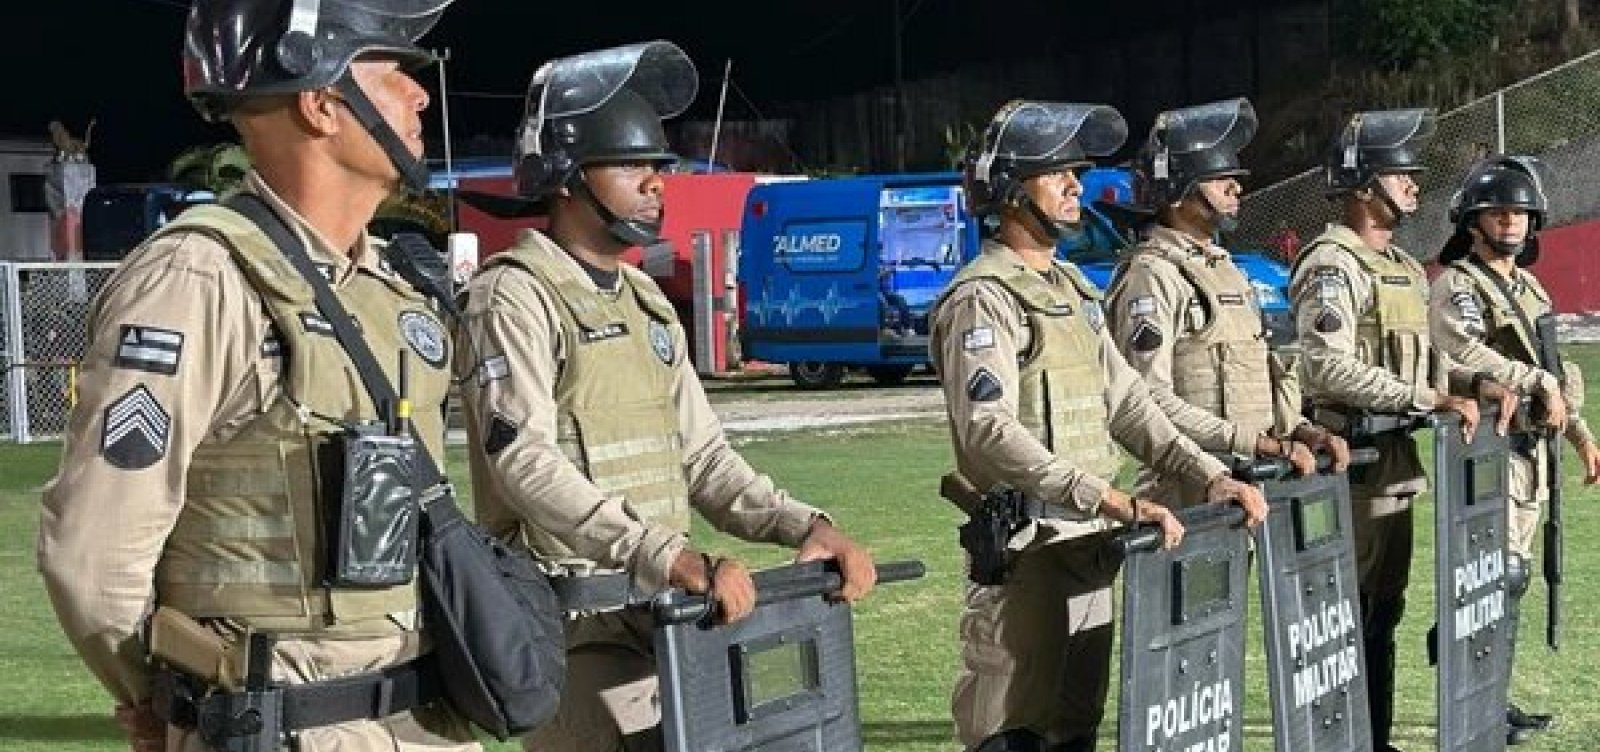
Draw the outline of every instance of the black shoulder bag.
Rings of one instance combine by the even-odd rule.
[[[422,578],[423,616],[447,698],[468,720],[501,740],[535,729],[554,716],[565,683],[565,641],[561,608],[547,578],[527,555],[511,548],[463,516],[440,469],[418,437],[416,445],[416,483],[419,488],[438,490],[423,504],[418,565]],[[396,392],[322,274],[316,270],[299,239],[259,197],[239,193],[226,204],[258,225],[313,288],[318,309],[349,356],[377,407],[396,404]]]

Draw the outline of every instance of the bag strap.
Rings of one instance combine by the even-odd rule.
[[[249,219],[259,227],[309,284],[313,290],[318,311],[329,323],[337,340],[351,360],[376,407],[383,413],[390,412],[398,402],[397,394],[366,341],[356,329],[352,317],[336,297],[328,281],[312,262],[302,240],[259,196],[248,193],[238,193],[226,200],[226,206]],[[424,487],[430,487],[444,481],[444,476],[412,423],[410,429],[417,443]]]
[[[1543,350],[1540,346],[1540,333],[1530,320],[1520,304],[1512,294],[1503,276],[1491,269],[1481,258],[1474,254],[1467,262],[1476,268],[1468,269],[1481,280],[1487,279],[1498,291],[1508,306],[1516,315],[1533,346],[1534,352],[1530,353],[1541,368],[1555,373],[1560,364],[1544,363]]]

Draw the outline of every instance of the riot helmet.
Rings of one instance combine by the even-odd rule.
[[[1350,194],[1374,185],[1381,174],[1419,173],[1424,169],[1421,152],[1437,126],[1432,109],[1413,108],[1391,110],[1357,112],[1350,117],[1331,143],[1324,163],[1327,195],[1331,197]],[[1399,221],[1408,216],[1380,184],[1375,191]]]
[[[428,175],[424,163],[412,155],[350,74],[350,64],[361,54],[391,56],[410,68],[433,62],[433,55],[416,44],[416,40],[429,31],[452,0],[195,0],[188,15],[183,53],[184,92],[203,117],[214,122],[226,120],[235,101],[255,96],[289,94],[332,86],[337,89],[356,118],[388,155],[407,186],[418,192],[426,188]]]
[[[695,65],[681,48],[668,41],[653,41],[589,52],[546,62],[533,76],[525,102],[525,113],[516,138],[515,177],[517,194],[525,199],[545,199],[563,186],[590,203],[617,239],[631,245],[647,245],[658,242],[661,222],[620,218],[592,193],[581,168],[596,164],[645,161],[667,166],[677,160],[667,140],[661,121],[679,114],[692,102],[699,86]]]
[[[964,182],[971,211],[978,216],[997,215],[1005,205],[1023,206],[1048,234],[1057,239],[1077,229],[1049,218],[1023,190],[1023,183],[1032,177],[1065,169],[1090,167],[1094,158],[1107,157],[1123,145],[1127,135],[1127,123],[1115,109],[1106,105],[1012,100],[998,111],[964,161]]]
[[[1201,181],[1249,174],[1240,164],[1239,153],[1254,137],[1258,122],[1253,106],[1245,97],[1161,112],[1157,117],[1147,140],[1136,160],[1135,172],[1140,202],[1146,210],[1153,211],[1164,205],[1176,204],[1192,193]],[[1202,194],[1201,198],[1214,218],[1218,229],[1229,232],[1237,225],[1237,214],[1223,214]]]
[[[1494,155],[1484,159],[1473,166],[1452,198],[1448,219],[1456,230],[1440,254],[1439,263],[1447,264],[1468,255],[1473,243],[1473,231],[1483,210],[1490,209],[1521,209],[1527,212],[1529,224],[1527,234],[1520,242],[1510,243],[1491,237],[1479,229],[1485,243],[1497,253],[1516,256],[1518,266],[1529,266],[1537,260],[1539,251],[1537,234],[1547,219],[1549,202],[1546,189],[1549,184],[1549,174],[1543,162],[1535,157]]]

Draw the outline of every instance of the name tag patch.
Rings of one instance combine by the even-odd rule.
[[[612,322],[597,328],[583,330],[580,335],[582,342],[586,344],[608,340],[626,336],[629,331],[625,322]]]

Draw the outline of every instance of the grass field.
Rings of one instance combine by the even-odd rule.
[[[742,444],[745,455],[801,497],[830,510],[847,530],[873,548],[880,559],[924,559],[930,573],[921,581],[884,587],[858,609],[857,624],[864,732],[868,749],[904,752],[956,749],[948,716],[948,697],[956,660],[956,621],[963,578],[954,533],[959,514],[936,495],[937,479],[951,464],[947,435],[941,424],[927,422],[885,425],[846,432],[808,432],[774,436]],[[39,488],[55,470],[57,447],[49,445],[0,446],[0,750],[47,750],[69,752],[126,749],[109,718],[109,701],[61,637],[33,564]],[[1600,551],[1584,544],[1600,538],[1600,493],[1569,481],[1567,626],[1563,651],[1552,655],[1535,639],[1543,628],[1544,590],[1537,584],[1524,604],[1528,616],[1514,695],[1528,708],[1557,712],[1561,725],[1522,749],[1588,751],[1600,748],[1600,599]],[[1431,621],[1431,523],[1431,505],[1424,501],[1418,512],[1418,549],[1408,612],[1403,625],[1398,743],[1410,751],[1433,747],[1433,673],[1424,661],[1423,635]],[[1244,706],[1248,751],[1270,751],[1270,725],[1259,631],[1252,629],[1248,671],[1251,680]],[[708,548],[766,565],[783,561],[783,551],[742,545],[700,528],[696,535]],[[1590,374],[1600,373],[1600,349],[1575,351]],[[1113,726],[1109,719],[1100,749],[1112,749]],[[450,458],[457,478],[466,477],[460,453]],[[1590,409],[1591,421],[1600,418],[1600,409]]]

